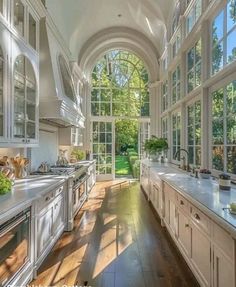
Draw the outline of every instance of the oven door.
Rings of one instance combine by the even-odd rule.
[[[82,178],[81,181],[76,184],[73,188],[73,210],[74,216],[76,215],[80,208],[81,208],[87,197],[87,176],[86,176]]]
[[[0,226],[0,286],[6,286],[9,282],[23,267],[30,259],[29,251],[30,241],[30,209],[24,212],[19,214],[7,222]]]

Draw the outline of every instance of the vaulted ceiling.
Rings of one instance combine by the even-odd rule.
[[[76,60],[86,42],[97,33],[108,28],[117,27],[127,27],[142,33],[153,45],[156,49],[158,55],[164,49],[166,32],[166,25],[169,14],[173,9],[175,0],[46,0],[46,6],[54,21],[65,40],[69,45],[73,58]]]

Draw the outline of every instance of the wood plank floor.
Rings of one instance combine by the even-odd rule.
[[[130,185],[126,184],[120,191],[119,186],[109,188],[114,182],[97,183],[90,195],[89,201],[84,205],[83,209],[77,216],[74,230],[69,233],[64,233],[39,270],[37,279],[32,282],[30,286],[74,286],[72,285],[99,287],[177,287],[190,287],[199,286],[194,277],[175,247],[165,230],[160,225],[139,187],[138,183]]]

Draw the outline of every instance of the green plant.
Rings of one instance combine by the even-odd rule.
[[[5,176],[1,171],[0,173],[0,195],[6,194],[6,193],[10,192],[12,187],[12,183],[10,179]]]
[[[150,154],[156,154],[157,152],[161,152],[167,150],[168,148],[168,144],[165,138],[159,138],[153,135],[152,134],[151,138],[146,140],[144,144],[144,150]]]
[[[75,160],[79,160],[77,161],[85,159],[85,153],[84,151],[77,148],[74,148],[71,154],[71,155],[77,159]]]

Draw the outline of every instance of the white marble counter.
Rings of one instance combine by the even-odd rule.
[[[170,164],[162,164],[148,161],[147,159],[142,162],[150,167],[150,172],[151,178],[155,178],[155,175],[158,175],[161,179],[169,184],[185,197],[196,206],[204,212],[215,221],[225,228],[230,232],[236,237],[236,215],[231,214],[228,210],[223,210],[224,207],[229,207],[229,203],[236,202],[236,186],[232,185],[231,187],[231,191],[225,191],[219,190],[219,188],[217,180],[209,179],[200,179],[192,177],[188,174],[180,170],[176,167]]]
[[[32,204],[33,201],[40,197],[47,192],[55,188],[63,183],[66,179],[66,177],[55,176],[53,175],[49,175],[47,176],[31,176],[26,179],[16,180],[15,184],[12,189],[12,191],[4,195],[0,195],[0,222],[9,214],[14,212],[16,210],[23,209],[28,206]]]

